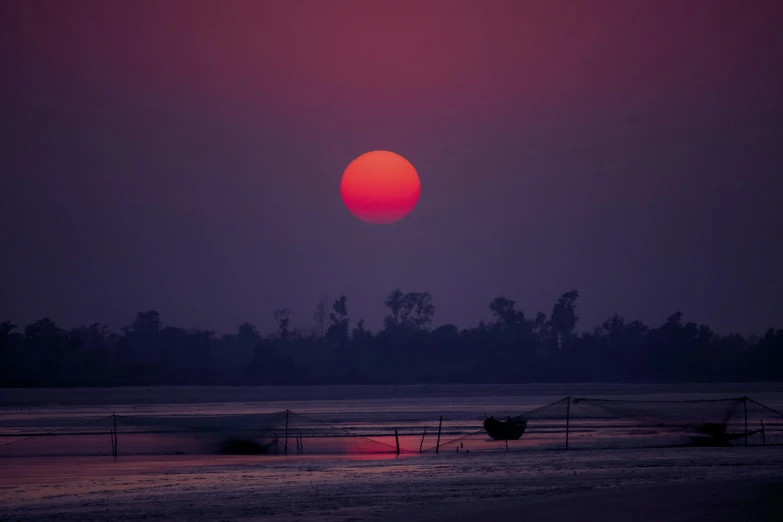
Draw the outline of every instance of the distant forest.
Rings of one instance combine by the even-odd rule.
[[[100,323],[65,330],[46,317],[28,325],[21,332],[11,322],[0,323],[0,385],[7,387],[46,386],[191,385],[377,384],[438,383],[775,381],[783,377],[783,329],[770,329],[761,336],[718,335],[705,325],[684,321],[680,312],[672,314],[663,324],[653,327],[615,315],[589,331],[577,333],[577,290],[564,293],[555,303],[549,316],[540,312],[528,319],[512,300],[498,296],[489,305],[494,320],[461,330],[453,325],[431,326],[435,309],[430,293],[392,291],[385,303],[388,309],[381,332],[369,332],[361,319],[351,328],[348,301],[344,295],[332,303],[324,297],[318,300],[307,329],[294,329],[289,309],[274,310],[277,332],[263,337],[252,323],[241,323],[235,333],[217,336],[213,331],[165,326],[156,310],[140,312],[132,323],[117,334]]]

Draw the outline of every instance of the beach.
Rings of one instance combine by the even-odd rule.
[[[529,518],[540,520],[776,520],[783,477],[783,446],[740,446],[723,448],[669,448],[538,450],[433,453],[393,455],[269,455],[247,456],[189,455],[74,457],[70,456],[6,458],[0,462],[0,521],[70,520],[91,521],[293,520],[464,521]],[[513,404],[528,405],[549,400],[550,396],[527,395],[495,397],[490,387],[451,401],[441,396],[429,398],[403,390],[401,399],[387,395],[370,399],[346,398],[328,390],[310,390],[322,398],[299,397],[299,410],[329,411],[335,418],[369,410],[383,411],[383,418],[445,409],[454,418],[468,419],[475,408],[498,408]],[[42,416],[65,418],[73,407],[83,416],[85,406],[31,403],[30,408],[46,410]],[[162,410],[214,411],[215,404],[170,403],[146,405]],[[222,405],[232,411],[278,408],[278,404],[231,402]],[[778,392],[768,389],[765,398],[777,405]],[[132,397],[151,396],[143,390]],[[657,389],[655,396],[670,392]]]

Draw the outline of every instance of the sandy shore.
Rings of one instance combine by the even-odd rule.
[[[204,520],[338,522],[363,520],[400,521],[563,520],[630,520],[637,522],[668,520],[780,520],[783,477],[783,447],[747,448],[740,447],[590,451],[535,451],[513,454],[451,454],[380,460],[303,457],[283,458],[212,457],[126,458],[64,458],[6,459],[0,467],[0,521],[72,520],[77,521],[199,521]]]
[[[782,520],[783,446],[745,447],[725,448],[660,448],[613,450],[544,450],[448,452],[381,459],[368,454],[242,457],[192,455],[97,457],[11,457],[0,459],[0,521],[135,521],[139,522],[250,521],[349,522],[363,520],[383,522],[535,520],[624,521],[753,521]],[[445,413],[449,420],[469,426],[483,411],[522,411],[568,394],[597,395],[620,391],[649,398],[703,398],[712,391],[723,396],[766,393],[762,399],[778,409],[783,400],[775,385],[755,389],[738,386],[674,390],[664,387],[561,386],[502,386],[366,388],[222,389],[3,390],[0,394],[0,426],[34,425],[38,418],[48,426],[71,425],[71,420],[114,411],[189,415],[279,411],[287,407],[361,423],[370,418],[396,430],[402,421],[415,423],[430,421]]]
[[[416,509],[402,509],[386,514],[382,520],[414,522],[448,521],[453,522],[481,522],[491,520],[522,520],[558,522],[610,521],[659,522],[663,521],[756,522],[770,522],[783,520],[783,479],[766,480],[716,480],[703,482],[614,488],[587,492],[544,495],[515,499],[502,499],[434,504]]]

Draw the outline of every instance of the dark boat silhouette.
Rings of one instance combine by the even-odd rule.
[[[730,446],[732,441],[748,437],[758,433],[764,433],[764,428],[740,433],[728,433],[726,423],[705,423],[692,428],[699,434],[691,437],[691,445],[700,446]]]
[[[485,429],[490,437],[495,440],[518,440],[523,434],[527,425],[527,420],[513,420],[509,418],[507,421],[500,421],[492,417],[488,417],[483,424]]]
[[[277,439],[267,443],[260,443],[253,440],[243,440],[235,439],[224,442],[219,452],[225,455],[256,455],[269,454],[272,446],[277,444]]]

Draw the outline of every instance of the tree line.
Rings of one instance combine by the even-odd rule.
[[[213,331],[165,326],[157,310],[139,312],[133,322],[118,333],[99,323],[65,330],[47,317],[28,325],[21,331],[11,322],[0,323],[0,385],[5,387],[200,384],[256,385],[315,384],[586,382],[679,382],[779,380],[783,374],[783,329],[770,329],[761,336],[719,335],[708,326],[684,321],[681,312],[670,315],[663,324],[653,327],[615,315],[588,331],[577,333],[577,290],[561,294],[548,316],[541,312],[528,318],[512,300],[500,295],[488,303],[493,319],[462,330],[451,324],[432,327],[435,306],[429,292],[403,292],[398,289],[390,293],[385,302],[388,311],[380,331],[370,331],[360,319],[352,328],[347,296],[331,301],[323,296],[316,302],[309,328],[293,328],[291,310],[284,308],[273,311],[277,331],[263,337],[251,322],[240,323],[235,333],[217,336]]]

